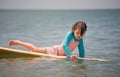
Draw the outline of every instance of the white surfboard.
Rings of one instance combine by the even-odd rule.
[[[58,56],[46,54],[34,52],[22,50],[14,49],[10,48],[0,47],[0,58],[11,58],[24,57],[42,57],[43,56],[55,58],[59,58],[64,59],[68,57],[66,56]],[[87,60],[91,60],[104,61],[108,61],[108,60],[93,58],[77,58],[80,59]]]

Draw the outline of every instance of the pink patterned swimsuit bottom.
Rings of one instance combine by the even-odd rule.
[[[61,55],[61,52],[64,52],[62,45],[56,45],[49,47],[45,47],[45,49],[46,53],[52,55],[57,55],[55,56]]]

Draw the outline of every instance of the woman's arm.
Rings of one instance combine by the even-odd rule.
[[[78,51],[79,49],[79,57],[80,57],[84,58],[85,56],[85,52],[83,42],[83,38],[79,40]]]
[[[72,32],[68,32],[66,36],[65,37],[64,41],[63,42],[63,48],[67,56],[71,56],[72,54],[68,46],[68,45],[70,42],[72,38]]]

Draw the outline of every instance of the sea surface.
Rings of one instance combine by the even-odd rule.
[[[86,34],[84,38],[85,53],[85,57],[88,58],[97,58],[109,60],[108,62],[97,61],[77,60],[60,60],[52,58],[1,58],[0,61],[0,77],[120,77],[120,10],[0,10],[0,47],[8,47],[8,42],[13,39],[31,43],[37,46],[38,47],[44,47],[59,44],[62,42],[67,32],[72,30],[71,29],[72,25],[76,22],[80,20],[86,22],[88,29]],[[13,46],[15,47],[10,47],[15,49],[28,50],[20,46]],[[77,55],[78,54],[78,50],[76,48],[73,53]]]

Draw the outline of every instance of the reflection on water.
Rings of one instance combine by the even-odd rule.
[[[18,58],[14,59],[10,58],[12,59],[4,59],[0,60],[0,62],[1,66],[0,67],[5,67],[6,68],[1,68],[0,71],[4,72],[1,75],[0,73],[0,77],[8,77],[6,76],[13,77],[34,77],[32,76],[39,77],[37,76],[46,77],[46,76],[53,77],[62,77],[60,76],[66,77],[71,76],[78,77],[78,75],[83,76],[85,75],[85,66],[82,64],[77,60],[56,60],[51,58],[47,59],[49,58],[44,59],[46,58]]]
[[[7,59],[1,59],[0,62],[0,69],[1,67],[0,71],[2,71],[2,74],[1,72],[0,77],[9,77],[7,76],[12,77],[40,77],[38,76],[45,77],[107,77],[105,76],[110,77],[114,76],[112,75],[117,73],[119,72],[114,70],[116,69],[114,68],[119,69],[115,67],[118,67],[113,65],[111,68],[110,62],[111,63],[110,61],[108,62],[93,61],[77,60],[70,60],[66,59],[64,60],[60,60],[53,58],[9,58]],[[113,72],[114,71],[116,72]]]

